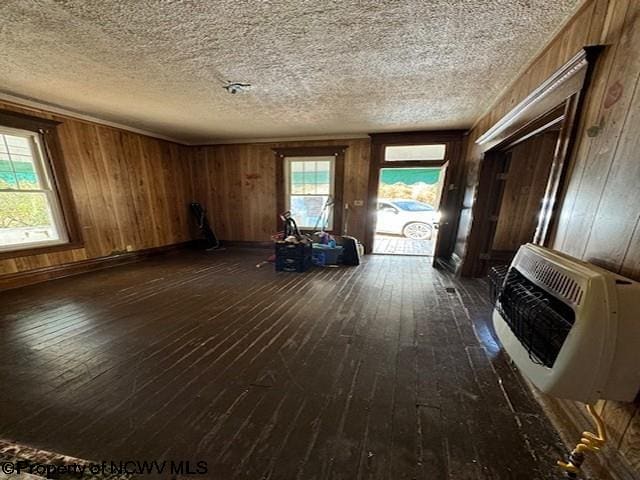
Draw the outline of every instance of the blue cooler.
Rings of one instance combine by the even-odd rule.
[[[343,247],[339,246],[331,247],[327,245],[314,243],[313,246],[313,254],[324,253],[324,265],[334,265],[338,264],[338,258],[342,255]]]

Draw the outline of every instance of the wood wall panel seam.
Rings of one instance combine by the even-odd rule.
[[[580,257],[584,256],[588,247],[588,238],[592,229],[595,216],[595,208],[588,203],[592,200],[600,200],[606,188],[606,180],[602,174],[603,164],[608,176],[612,164],[605,159],[613,159],[614,153],[621,136],[621,127],[617,127],[621,122],[612,123],[607,121],[614,111],[604,107],[608,97],[604,94],[599,101],[598,116],[600,130],[596,137],[585,140],[588,147],[586,152],[576,152],[578,160],[583,159],[583,168],[579,182],[576,186],[576,192],[570,216],[572,221],[564,239],[562,244],[563,248],[573,255]],[[626,66],[627,54],[621,54],[621,42],[615,42],[615,48],[610,50],[609,55],[611,62],[605,77],[605,85],[611,85],[615,80],[616,64],[619,62]],[[626,25],[629,3],[625,2],[626,8],[621,13],[618,24]],[[616,142],[613,149],[605,143],[612,140]],[[586,131],[581,132],[584,140]],[[621,107],[618,101],[614,107]],[[626,117],[626,109],[623,109],[624,114]],[[588,235],[584,234],[587,229]],[[575,221],[579,222],[576,226]]]

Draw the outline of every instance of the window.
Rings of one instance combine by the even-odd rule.
[[[57,194],[54,188],[48,163],[45,159],[40,134],[29,131],[0,127],[0,251],[8,251],[67,243],[68,238]]]
[[[434,209],[433,207],[425,203],[417,201],[411,200],[399,200],[394,203],[401,209],[407,211],[415,212],[426,211],[433,211]]]
[[[433,144],[429,145],[414,145],[392,146],[385,146],[384,161],[390,162],[397,161],[423,161],[444,160],[445,156],[446,146],[445,144]]]
[[[379,211],[388,212],[398,213],[398,209],[392,205],[388,203],[383,202],[379,202],[378,205],[378,209]]]
[[[335,196],[335,156],[317,156],[313,157],[285,157],[285,208],[290,211],[299,228],[310,229],[319,228],[323,226],[328,230],[333,230],[334,216],[333,200]]]

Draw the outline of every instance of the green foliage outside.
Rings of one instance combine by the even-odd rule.
[[[46,198],[43,194],[35,193],[30,194],[10,192],[0,192],[0,228],[14,228],[44,226],[50,225],[50,222]],[[0,179],[0,189],[12,187],[4,180]]]
[[[433,184],[429,185],[423,184],[419,184],[407,185],[403,183],[396,183],[392,184],[380,183],[378,192],[379,198],[398,199],[414,199],[428,204],[436,208],[438,208],[440,188],[440,184]]]
[[[411,199],[423,202],[428,204],[435,208],[438,208],[442,179],[443,175],[440,167],[426,167],[424,168],[384,168],[380,170],[379,198],[398,199]]]

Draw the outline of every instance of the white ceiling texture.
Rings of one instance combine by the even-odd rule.
[[[317,0],[313,1],[173,0],[3,0],[0,4],[0,92],[34,100],[192,144],[268,138],[360,135],[372,132],[469,127],[577,7],[579,0]],[[247,92],[231,95],[222,88],[226,80],[253,84]]]

